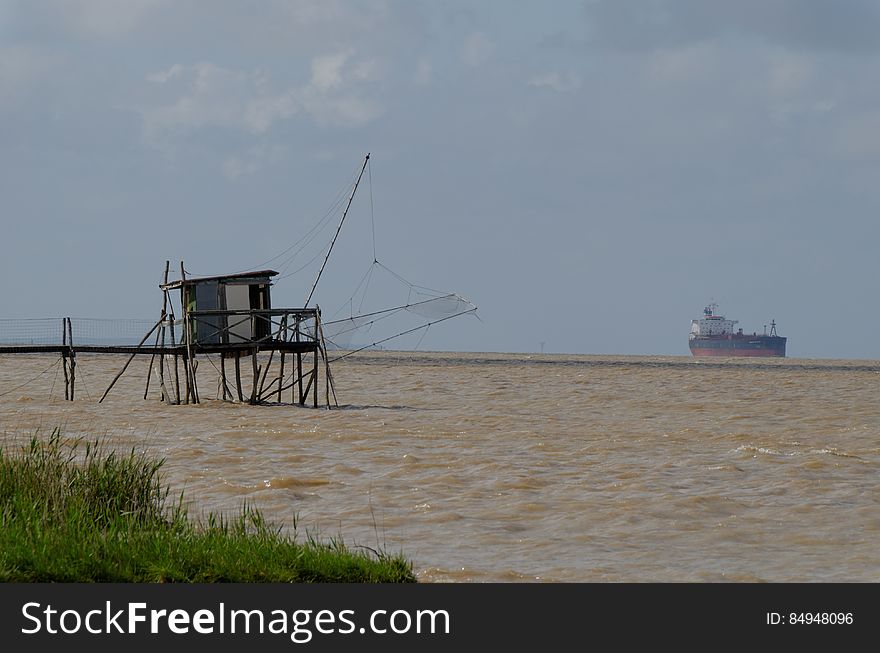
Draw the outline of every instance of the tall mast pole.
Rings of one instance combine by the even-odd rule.
[[[305,303],[303,307],[307,307],[311,299],[326,265],[331,252],[339,234],[348,212],[360,181],[370,158],[370,154],[367,153],[361,170],[358,176],[348,201],[347,205],[324,260]]]

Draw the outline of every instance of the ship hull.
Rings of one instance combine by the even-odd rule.
[[[786,338],[775,336],[723,336],[721,337],[702,337],[692,338],[689,342],[689,347],[693,356],[698,357],[786,357]]]

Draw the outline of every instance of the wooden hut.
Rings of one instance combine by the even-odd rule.
[[[260,314],[253,311],[268,311],[272,308],[270,291],[272,277],[277,276],[278,272],[270,270],[184,279],[161,285],[162,290],[174,290],[179,288],[181,292],[181,305],[186,313],[199,315],[199,319],[191,321],[191,335],[193,344],[201,345],[232,344],[259,341],[270,336],[270,322],[259,318]]]

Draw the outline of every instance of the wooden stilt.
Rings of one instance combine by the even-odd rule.
[[[175,403],[179,405],[181,402],[179,375],[178,365],[179,363],[179,357],[177,353],[173,354],[174,365],[174,369]]]
[[[316,357],[316,365],[315,369],[317,373],[317,358],[319,354],[324,358],[325,366],[325,393],[326,405],[329,410],[330,406],[330,396],[329,365],[326,364],[326,359],[322,345],[323,341],[320,316],[320,308],[316,305],[316,323],[315,327],[316,349],[315,355]]]
[[[185,381],[186,385],[185,396],[185,403],[189,405],[192,395],[191,371],[190,356],[190,341],[191,333],[188,306],[188,297],[186,291],[185,285],[182,285],[182,301],[183,323],[184,332],[182,340],[185,345],[184,361]],[[185,280],[184,262],[180,260],[181,280]]]
[[[166,390],[164,377],[165,361],[164,348],[165,350],[165,323],[167,319],[168,297],[167,289],[163,293],[163,304],[161,313],[162,323],[160,328],[162,353],[160,355],[159,369],[160,389],[161,393],[160,400],[170,404],[170,399]],[[166,259],[166,264],[164,274],[164,284],[168,284],[168,278],[170,267],[170,261]]]
[[[297,376],[298,398],[298,403],[303,406],[305,402],[305,397],[303,391],[303,380],[302,357],[302,352],[297,351],[296,356]],[[299,317],[297,317],[295,327],[295,341],[300,343],[301,337],[301,321]]]
[[[296,359],[296,367],[297,381],[292,390],[292,400],[301,405],[303,405],[305,400],[303,394],[303,383],[302,360],[302,354],[298,351],[295,355]]]
[[[323,327],[320,320],[320,309],[318,309],[318,317],[316,330],[317,342],[324,365],[325,373],[325,395],[327,408],[330,409],[331,407],[330,399],[332,394],[334,404],[338,407],[338,400],[336,396],[334,384],[330,366],[329,356],[326,349],[326,345],[323,333]]]
[[[193,399],[196,404],[200,403],[200,396],[198,388],[197,379],[198,361],[195,357],[195,355],[193,352],[192,361],[192,373],[193,395]]]
[[[314,357],[313,378],[315,381],[315,386],[313,394],[313,407],[316,408],[318,407],[318,389],[317,389],[319,369],[318,368],[318,348],[316,347],[314,351]]]
[[[188,358],[185,353],[182,356],[185,375],[185,384],[184,403],[189,404],[191,400],[191,392],[190,371],[190,367],[188,363]]]
[[[307,373],[308,377],[308,381],[305,386],[303,393],[303,398],[302,405],[304,405],[307,398],[308,397],[314,381],[315,380],[315,376],[311,371]]]
[[[181,402],[178,363],[178,355],[176,352],[173,357],[174,361],[174,379],[175,401],[178,406]],[[176,347],[177,345],[175,334],[175,317],[173,305],[169,300],[169,323],[171,342],[172,347]],[[164,292],[167,299],[168,293],[167,288]]]
[[[106,397],[132,361],[138,353],[138,351],[143,345],[149,337],[161,324],[163,320],[159,320],[141,340],[121,370],[117,374],[107,389],[102,396],[98,403],[101,403]]]
[[[185,330],[187,378],[187,404],[191,396],[193,403],[199,403],[196,380],[196,371],[192,348],[192,323],[190,317],[189,305],[183,307],[184,314]],[[185,283],[186,275],[183,261],[180,262],[181,274],[181,281]],[[184,290],[184,301],[188,304],[188,298]]]
[[[267,375],[273,359],[274,355],[274,348],[270,352],[268,361],[264,369],[263,368],[259,386],[258,396],[262,396]]]
[[[282,389],[284,375],[285,353],[282,351],[280,355],[280,368],[278,380],[278,392],[277,390],[278,403],[281,403],[282,399],[281,389]]]
[[[171,404],[171,399],[168,392],[165,381],[165,356],[164,352],[165,348],[165,332],[166,328],[165,323],[168,316],[163,313],[163,322],[159,329],[161,336],[160,340],[161,350],[162,353],[159,354],[159,374],[160,396],[160,401]]]
[[[75,380],[76,356],[73,344],[72,329],[72,320],[68,317],[67,319],[70,360],[69,366],[70,376],[70,401],[74,401],[75,395]]]
[[[220,367],[221,371],[222,393],[222,398],[225,402],[227,398],[227,385],[225,365],[226,355],[221,352],[220,357],[221,366]],[[232,398],[230,395],[230,399]]]
[[[238,398],[239,402],[243,402],[243,395],[241,381],[240,356],[240,352],[237,351],[235,354],[235,365],[236,385]]]
[[[282,403],[282,389],[284,376],[285,354],[283,350],[280,354],[280,367],[278,383],[278,390],[277,394],[278,398],[278,403]],[[288,335],[287,320],[288,316],[285,314],[282,318],[282,327],[280,333],[280,339],[283,344],[288,341]]]
[[[152,371],[156,355],[154,352],[151,356],[145,385],[145,390],[144,394],[143,399],[146,400],[148,396]],[[162,330],[161,326],[158,332],[157,330],[154,347],[158,347],[160,338],[160,334]]]
[[[70,400],[69,393],[68,359],[66,346],[67,344],[67,331],[66,318],[62,318],[62,358],[65,386],[65,400]]]
[[[262,398],[265,381],[274,356],[274,349],[271,348],[268,361],[264,368],[262,366],[262,373],[259,377],[258,389],[255,394],[255,398],[259,398],[262,402]],[[252,328],[252,337],[256,338],[257,328],[257,317],[254,315],[251,316]]]
[[[257,357],[260,348],[255,347],[252,354],[253,376],[253,381],[251,397],[249,403],[253,404],[257,403],[258,390],[260,371],[258,364]]]

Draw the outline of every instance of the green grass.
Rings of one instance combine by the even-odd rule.
[[[213,514],[199,520],[189,518],[182,497],[169,502],[169,489],[163,485],[159,474],[163,462],[133,451],[124,456],[106,449],[100,442],[66,441],[56,429],[46,441],[33,438],[28,445],[11,454],[0,449],[0,582],[415,582],[411,563],[401,556],[373,550],[350,550],[338,539],[321,542],[310,536],[301,542],[265,521],[258,509],[245,505],[233,519]]]

